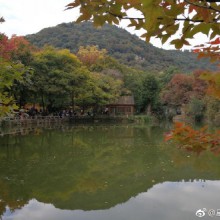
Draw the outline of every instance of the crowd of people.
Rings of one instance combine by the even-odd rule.
[[[16,112],[15,111],[15,116],[23,119],[26,118],[42,116],[58,116],[61,118],[67,117],[86,116],[93,116],[96,114],[91,109],[86,111],[82,109],[76,110],[71,109],[73,108],[67,109],[63,109],[59,111],[50,112],[46,111],[41,110],[43,109],[38,109],[34,107],[29,108],[22,108]],[[108,115],[109,111],[107,107],[106,108],[102,110],[99,114]]]

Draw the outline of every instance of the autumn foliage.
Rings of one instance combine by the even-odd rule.
[[[212,96],[217,98],[220,99],[220,73],[214,73],[208,72],[204,72],[201,76],[201,78],[207,82],[208,82],[208,88],[207,93]]]
[[[8,37],[3,34],[0,34],[0,57],[5,58],[3,59],[10,60],[11,58],[13,50],[14,52],[15,47],[14,43],[8,39]]]
[[[198,53],[198,58],[205,58],[203,57],[209,58],[213,62],[219,62],[220,60],[220,46],[219,48],[220,42],[220,37],[217,37],[217,38],[211,41],[204,44],[198,45],[197,45],[193,51],[194,53]]]
[[[91,46],[83,47],[81,46],[78,51],[77,56],[82,63],[87,66],[90,66],[94,64],[99,60],[103,59],[106,56],[107,52],[105,49],[99,50],[100,49],[96,46]]]
[[[174,129],[165,136],[165,141],[171,141],[171,140],[176,142],[180,148],[186,149],[186,150],[194,152],[198,154],[205,150],[209,150],[213,152],[215,154],[220,154],[220,130],[215,133],[208,133],[207,131],[207,127],[204,127],[198,130],[194,130],[191,126],[185,125],[184,123],[176,122],[174,125]]]
[[[9,39],[6,35],[2,34],[0,34],[0,57],[6,60],[21,61],[22,58],[22,62],[26,59],[30,58],[31,56],[31,51],[35,50],[34,49],[34,47],[30,45],[30,43],[23,37],[14,35]]]
[[[207,87],[207,82],[201,79],[200,78],[200,77],[202,73],[201,71],[196,71],[193,75],[179,74],[175,74],[167,85],[162,95],[162,100],[165,104],[169,104],[171,106],[180,106],[183,104],[187,104],[190,100],[192,97],[200,99],[203,98],[206,93]]]

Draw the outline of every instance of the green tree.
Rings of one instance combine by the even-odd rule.
[[[30,59],[31,55],[31,49],[29,46],[30,44],[22,37],[17,37],[13,36],[10,40],[5,34],[0,34],[0,79],[0,116],[3,116],[9,113],[13,113],[13,110],[17,108],[16,103],[17,97],[16,93],[20,93],[20,98],[22,93],[17,91],[23,91],[23,87],[28,77],[27,77],[31,72],[30,68],[23,64],[27,64],[23,61]]]
[[[128,70],[124,77],[124,85],[127,89],[131,91],[131,92],[134,96],[137,113],[138,112],[140,113],[142,110],[143,112],[143,75],[144,73],[139,71],[131,70],[129,72]]]
[[[73,109],[75,109],[75,105],[89,105],[90,102],[88,93],[90,92],[91,86],[91,79],[92,77],[90,71],[86,68],[82,66],[82,67],[77,68],[75,71],[70,73],[68,78],[69,78],[67,86],[68,93],[70,93],[71,101],[72,102],[70,102]]]
[[[178,74],[180,72],[178,68],[173,66],[171,66],[168,68],[158,76],[161,86],[161,87],[165,87],[170,81],[172,79],[173,75]]]
[[[87,105],[89,105],[94,107],[94,111],[98,111],[101,106],[114,102],[121,93],[122,83],[122,81],[118,79],[114,79],[113,77],[99,73],[92,73],[92,77],[90,81],[89,80],[88,90],[84,97],[80,97],[80,102],[85,102],[87,99]]]
[[[71,54],[68,50],[58,50],[54,48],[50,47],[46,47],[41,51],[34,54],[34,59],[31,65],[34,69],[34,73],[32,78],[33,86],[32,85],[35,100],[39,100],[44,109],[48,108],[49,111],[56,107],[60,106],[64,106],[68,103],[68,99],[70,99],[70,95],[71,91],[69,86],[73,83],[75,75],[80,76],[79,71],[78,71],[81,65],[80,62],[75,55]]]
[[[51,112],[57,109],[72,106],[73,109],[78,106],[84,109],[94,106],[97,110],[100,106],[108,103],[115,99],[120,93],[122,81],[114,78],[111,76],[100,73],[90,72],[87,67],[83,65],[75,55],[66,50],[59,50],[51,47],[47,47],[40,51],[34,54],[34,59],[31,65],[34,71],[32,78],[32,89],[33,95],[32,99],[40,102],[44,110]]]
[[[13,113],[13,110],[17,108],[14,98],[11,93],[12,88],[15,81],[22,81],[23,79],[23,74],[25,73],[26,69],[23,64],[17,63],[17,64],[10,61],[6,61],[6,60],[0,57],[0,83],[0,117],[4,116],[8,114]]]
[[[205,112],[205,104],[204,99],[199,99],[195,97],[194,97],[189,101],[188,108],[188,115],[189,113],[192,118],[193,116],[193,119],[197,122],[201,122],[204,116]]]
[[[220,100],[214,97],[209,97],[208,95],[205,99],[206,103],[206,110],[205,115],[209,123],[214,124],[216,126],[220,126]]]
[[[142,94],[143,100],[143,106],[145,110],[146,113],[149,114],[151,113],[152,109],[157,104],[159,100],[159,96],[160,88],[159,83],[155,76],[151,74],[149,74],[145,76],[143,80],[143,90]]]

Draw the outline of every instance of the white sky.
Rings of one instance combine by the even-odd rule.
[[[0,32],[5,34],[10,37],[13,34],[19,35],[24,35],[36,33],[42,29],[48,27],[55,26],[58,24],[65,22],[70,22],[75,20],[78,14],[78,10],[70,10],[64,11],[67,4],[71,2],[71,0],[0,0],[0,17],[3,16],[7,22],[0,24]],[[152,42],[155,46],[164,48],[165,49],[171,49],[170,45],[168,44],[162,46],[159,42],[159,40],[153,40]],[[200,36],[196,41],[205,40]],[[132,33],[136,33],[132,29],[128,29]],[[122,27],[125,27],[127,25],[122,24]]]
[[[60,23],[73,21],[76,17],[76,13],[74,14],[75,10],[64,11],[66,5],[72,1],[70,0],[0,0],[0,16],[4,17],[6,21],[0,25],[0,32],[2,32],[9,36],[13,34],[19,35],[23,35],[35,33],[46,27],[54,26]]]

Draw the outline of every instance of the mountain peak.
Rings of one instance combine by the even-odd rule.
[[[109,55],[117,59],[122,63],[135,68],[150,71],[162,71],[171,66],[175,66],[179,68],[181,72],[191,72],[197,69],[202,69],[215,70],[216,67],[206,59],[198,60],[195,54],[188,52],[189,51],[184,52],[173,50],[166,50],[155,47],[149,43],[145,42],[136,36],[121,28],[107,24],[100,28],[94,28],[91,22],[85,22],[78,24],[73,22],[69,23],[63,23],[53,27],[46,28],[35,34],[25,36],[27,39],[36,46],[43,47],[46,43],[57,48],[66,48],[75,53],[77,52],[80,46],[96,45],[101,49],[106,49]]]

